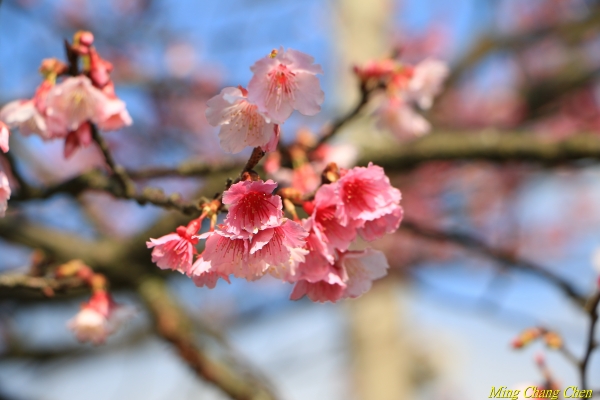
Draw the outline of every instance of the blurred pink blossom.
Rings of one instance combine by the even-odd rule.
[[[7,209],[7,203],[10,198],[11,194],[11,190],[9,184],[8,178],[4,172],[0,171],[0,217],[4,217]]]

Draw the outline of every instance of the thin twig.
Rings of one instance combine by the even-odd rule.
[[[239,371],[237,366],[222,362],[215,357],[206,353],[206,349],[201,348],[195,339],[193,331],[193,324],[168,291],[164,282],[155,278],[144,278],[137,289],[146,304],[154,320],[156,330],[159,335],[174,346],[180,356],[193,370],[199,377],[215,385],[231,398],[237,400],[271,400],[276,398],[264,383]]]
[[[346,114],[342,116],[332,123],[331,127],[322,134],[312,149],[314,150],[324,143],[328,141],[333,137],[348,123],[358,116],[361,111],[367,104],[372,93],[381,87],[368,88],[364,82],[361,82],[360,87],[360,98],[357,104]]]
[[[590,324],[587,339],[586,349],[584,355],[584,356],[579,365],[581,384],[581,389],[584,390],[588,387],[586,373],[587,375],[587,370],[592,353],[598,345],[595,338],[595,331],[599,316],[598,315],[598,307],[600,303],[600,289],[587,301],[585,308],[589,315],[590,319]]]
[[[80,278],[71,278],[59,279],[44,277],[37,277],[19,274],[2,274],[0,277],[0,298],[11,297],[11,295],[17,291],[27,293],[33,295],[42,295],[45,297],[52,297],[57,293],[66,293],[75,289],[86,289],[85,283]]]
[[[404,219],[401,224],[400,228],[430,240],[436,241],[453,243],[505,265],[527,272],[532,273],[540,277],[553,284],[560,289],[570,298],[578,304],[584,306],[586,299],[571,284],[560,277],[554,274],[547,269],[530,261],[519,258],[510,252],[498,249],[492,248],[482,241],[476,238],[466,234],[458,232],[451,232],[441,231],[423,227],[411,221]]]
[[[111,153],[107,143],[104,140],[95,124],[90,123],[93,140],[97,143],[100,148],[109,167],[110,167],[116,178],[121,185],[127,197],[132,197],[135,193],[135,186],[133,182],[127,174],[124,168],[117,163]]]

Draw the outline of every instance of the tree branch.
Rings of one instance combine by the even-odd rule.
[[[600,303],[600,290],[598,290],[588,301],[585,308],[589,315],[590,319],[590,324],[587,339],[586,348],[583,359],[579,365],[581,384],[581,389],[585,390],[588,386],[586,374],[587,374],[587,370],[592,353],[598,345],[596,341],[595,334],[597,324],[599,316],[598,313],[598,307]]]
[[[227,365],[209,354],[197,344],[193,334],[192,323],[169,293],[165,285],[160,279],[147,278],[142,280],[138,287],[138,291],[150,311],[155,323],[156,330],[159,335],[174,346],[180,356],[194,371],[199,377],[215,385],[231,398],[238,400],[268,400],[276,398],[264,384],[251,377],[241,373],[236,366]]]
[[[561,289],[568,297],[581,306],[585,304],[586,299],[576,290],[574,286],[560,277],[554,274],[547,269],[530,261],[519,258],[510,252],[490,247],[481,240],[459,232],[445,232],[422,227],[415,223],[404,219],[400,225],[400,229],[404,230],[433,241],[453,243],[473,252],[493,260],[505,266],[509,266],[516,269],[533,274],[543,279]]]
[[[596,135],[583,133],[574,135],[564,140],[556,141],[541,138],[526,132],[509,132],[485,131],[473,132],[467,134],[455,132],[436,132],[413,141],[383,146],[366,150],[361,157],[359,163],[364,165],[371,161],[383,167],[388,171],[403,171],[411,169],[421,164],[432,161],[472,161],[476,160],[503,163],[516,161],[536,163],[546,166],[554,166],[587,159],[600,161],[600,138]]]
[[[59,279],[43,277],[38,277],[16,274],[0,274],[0,298],[11,298],[15,296],[42,297],[53,297],[57,294],[65,294],[82,293],[87,291],[87,287],[81,279],[77,278],[71,278]]]

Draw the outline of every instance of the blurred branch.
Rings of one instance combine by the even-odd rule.
[[[555,25],[538,28],[528,32],[505,36],[483,36],[462,59],[455,64],[450,76],[446,82],[446,93],[449,88],[454,86],[463,73],[476,65],[490,54],[496,51],[517,50],[521,49],[535,41],[552,34],[556,35],[568,43],[572,43],[577,42],[588,36],[589,32],[593,30],[597,30],[600,25],[600,12],[597,6],[592,9],[587,17],[581,20],[572,20]]]
[[[348,111],[348,113],[340,117],[332,123],[330,127],[324,132],[313,147],[313,150],[329,140],[336,134],[348,123],[358,116],[361,111],[367,104],[373,92],[380,88],[379,86],[370,88],[368,88],[364,82],[361,82],[359,87],[360,91],[360,98],[355,107]]]
[[[90,122],[91,131],[93,140],[97,143],[104,156],[106,162],[111,169],[122,188],[125,195],[130,198],[135,196],[135,186],[127,174],[124,168],[117,163],[111,153],[107,143],[105,142],[96,125]]]
[[[236,366],[228,365],[207,354],[204,350],[197,345],[193,334],[192,323],[168,291],[165,284],[160,279],[147,278],[142,280],[138,288],[139,293],[150,311],[154,320],[157,333],[175,347],[179,355],[194,371],[199,377],[214,384],[231,398],[239,400],[262,400],[275,399],[274,395],[260,382],[237,371]]]
[[[536,163],[548,166],[553,166],[586,159],[600,160],[600,137],[592,134],[577,134],[561,141],[552,141],[538,137],[526,132],[503,132],[484,130],[479,132],[466,134],[455,132],[436,132],[412,141],[368,149],[363,152],[360,163],[367,164],[370,160],[383,167],[388,171],[397,171],[408,170],[428,161],[471,161],[476,160],[502,163],[514,161],[522,161]]]
[[[58,293],[68,293],[76,290],[79,294],[88,288],[80,278],[72,278],[58,279],[43,277],[38,277],[16,274],[0,274],[0,298],[9,298],[13,297],[18,293],[29,295],[36,295],[46,297],[52,297]]]
[[[146,179],[168,177],[192,177],[196,176],[200,177],[221,172],[241,169],[244,165],[240,162],[228,162],[213,164],[209,164],[201,162],[189,161],[172,168],[164,167],[154,167],[138,170],[128,170],[127,173],[132,179]]]
[[[598,344],[595,337],[596,326],[599,318],[598,309],[600,302],[600,289],[587,301],[585,308],[589,315],[590,319],[590,325],[587,338],[586,350],[585,351],[584,356],[579,366],[581,381],[581,389],[584,390],[588,388],[587,379],[586,375],[590,359],[593,351],[597,348]]]
[[[503,250],[492,248],[482,241],[476,238],[460,232],[447,232],[423,227],[411,221],[404,219],[399,228],[433,241],[448,242],[456,244],[475,253],[493,260],[505,266],[509,266],[515,269],[530,273],[542,278],[551,283],[563,291],[568,297],[581,306],[585,304],[586,298],[579,293],[571,284],[542,266],[527,260],[521,259],[511,252]]]

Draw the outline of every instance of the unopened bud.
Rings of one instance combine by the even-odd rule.
[[[541,336],[543,332],[540,328],[535,327],[533,328],[529,328],[525,330],[515,338],[512,342],[512,347],[516,349],[522,348],[526,346]]]
[[[288,188],[283,188],[279,190],[278,190],[277,194],[283,198],[288,199],[294,203],[299,204],[302,200],[302,194],[298,189],[291,187],[286,187]]]
[[[91,32],[87,31],[79,31],[75,33],[74,37],[74,41],[77,42],[82,45],[88,47],[92,45],[94,41],[94,36]]]
[[[66,64],[55,58],[48,58],[43,60],[39,68],[39,72],[46,78],[51,76],[55,77],[62,74],[66,73],[68,68]]]
[[[337,165],[338,164],[331,162],[333,163],[329,163],[323,172],[322,177],[322,183],[325,184],[336,182],[340,177],[339,169]]]
[[[260,176],[255,171],[251,170],[249,171],[244,171],[241,176],[240,180],[243,181],[256,181],[260,180]]]
[[[273,49],[269,55],[270,58],[274,58],[278,55],[278,51],[277,49]]]
[[[555,332],[548,332],[543,335],[543,339],[545,343],[549,348],[554,349],[558,349],[562,347],[563,343],[563,341],[561,337]]]

